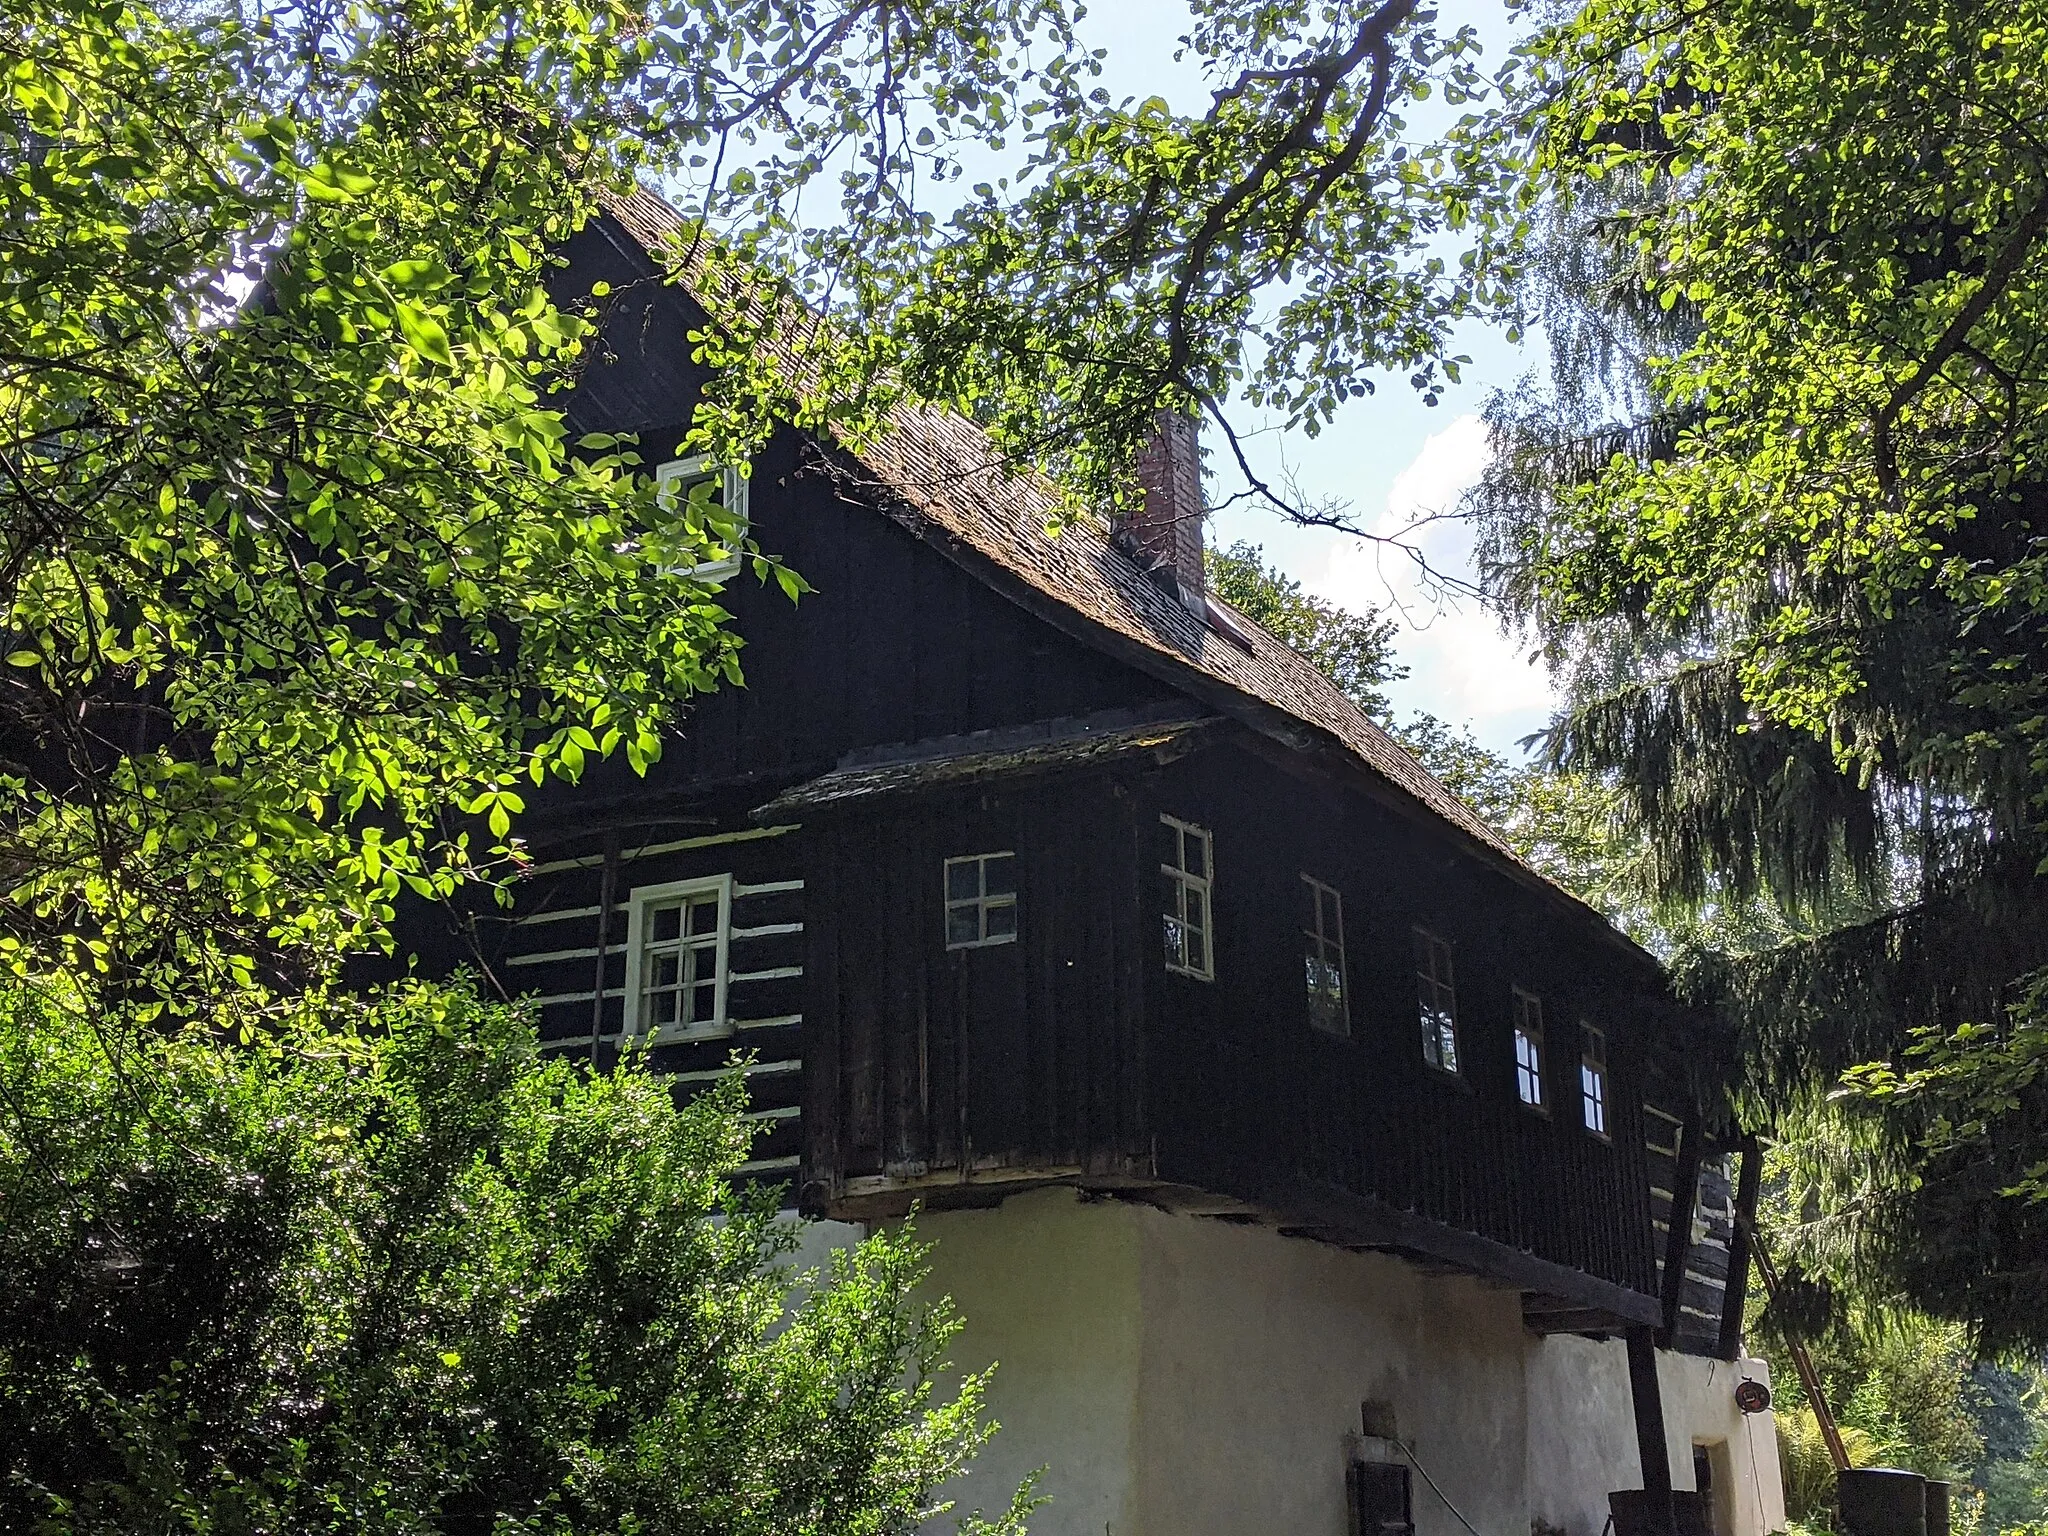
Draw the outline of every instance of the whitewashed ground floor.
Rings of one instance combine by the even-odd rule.
[[[1529,1334],[1515,1293],[1461,1278],[1428,1275],[1399,1260],[1286,1238],[1265,1227],[1231,1225],[1051,1188],[1016,1197],[996,1209],[926,1214],[919,1234],[934,1243],[932,1288],[953,1297],[967,1321],[952,1358],[962,1372],[996,1365],[989,1406],[1003,1428],[959,1488],[958,1511],[1001,1506],[1021,1478],[1042,1467],[1034,1536],[1348,1536],[1347,1468],[1353,1459],[1411,1458],[1417,1536],[1530,1536],[1546,1527],[1569,1536],[1602,1536],[1608,1491],[1642,1486],[1624,1344]],[[1674,1487],[1694,1488],[1696,1463],[1711,1471],[1715,1536],[1764,1536],[1785,1524],[1771,1416],[1743,1416],[1733,1398],[1740,1379],[1767,1379],[1763,1365],[1659,1354],[1659,1370]],[[1403,1448],[1360,1434],[1365,1403]]]

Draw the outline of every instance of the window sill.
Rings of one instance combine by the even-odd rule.
[[[737,556],[693,565],[666,565],[659,568],[661,574],[668,577],[690,580],[721,587],[740,574],[744,567],[744,557]]]
[[[729,1020],[721,1023],[684,1026],[662,1026],[633,1038],[644,1042],[651,1047],[729,1038],[737,1032]]]

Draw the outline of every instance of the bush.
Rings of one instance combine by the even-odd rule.
[[[1813,1409],[1803,1405],[1781,1407],[1775,1416],[1787,1517],[1796,1524],[1826,1528],[1831,1526],[1836,1492],[1834,1462]],[[1864,1431],[1846,1424],[1839,1428],[1851,1466],[1872,1466],[1882,1461],[1882,1446]]]
[[[728,1178],[747,1153],[740,1078],[681,1108],[663,1080],[630,1066],[602,1076],[538,1056],[526,1018],[463,989],[414,986],[379,1000],[313,999],[268,1043],[230,1046],[196,1030],[165,1037],[102,1039],[80,1013],[18,991],[0,997],[0,1390],[0,1528],[21,1532],[566,1536],[576,1533],[886,1533],[915,1525],[984,1437],[978,1378],[946,1402],[929,1385],[955,1320],[912,1302],[922,1251],[906,1237],[881,1235],[836,1256],[824,1276],[793,1276],[781,1265],[795,1239],[771,1192],[736,1190]]]

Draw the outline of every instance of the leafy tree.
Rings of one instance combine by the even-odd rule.
[[[1375,610],[1361,615],[1303,593],[1299,583],[1265,561],[1261,549],[1241,541],[1226,551],[1208,553],[1209,578],[1219,594],[1311,662],[1389,730],[1425,768],[1511,842],[1532,866],[1600,907],[1649,942],[1666,942],[1633,883],[1632,860],[1612,836],[1611,795],[1599,784],[1585,777],[1550,772],[1535,764],[1519,763],[1479,745],[1470,732],[1420,711],[1405,724],[1395,723],[1382,686],[1407,675],[1394,653],[1398,625]]]
[[[519,778],[574,772],[586,754],[656,755],[656,724],[693,693],[738,673],[714,592],[668,571],[733,536],[705,507],[655,508],[626,444],[569,445],[545,394],[579,355],[586,322],[548,301],[541,256],[635,168],[660,115],[630,110],[651,83],[615,9],[412,7],[186,12],[37,0],[0,19],[0,234],[10,254],[0,304],[5,474],[0,476],[0,624],[6,632],[0,863],[8,872],[4,943],[20,969],[97,978],[103,1002],[204,1013],[267,966],[287,979],[316,975],[342,950],[374,940],[402,890],[441,896],[503,857]]]
[[[1160,400],[1220,413],[1234,387],[1311,428],[1392,364],[1432,391],[1448,322],[1487,297],[1483,272],[1447,270],[1429,244],[1469,214],[1468,166],[1399,143],[1407,103],[1476,89],[1470,34],[1442,35],[1415,1],[1203,0],[1189,38],[1221,87],[1197,117],[1094,92],[1062,0],[789,7],[781,0],[264,6],[25,0],[0,17],[0,947],[14,986],[0,1034],[9,1083],[4,1242],[19,1273],[1,1359],[11,1513],[73,1528],[696,1529],[900,1527],[975,1438],[971,1411],[901,1394],[943,1332],[899,1307],[915,1261],[885,1242],[784,1320],[763,1211],[718,1189],[737,1154],[731,1102],[668,1122],[655,1086],[534,1068],[518,1028],[459,994],[409,993],[361,1015],[328,988],[345,953],[384,942],[399,899],[446,899],[517,870],[522,788],[615,752],[644,770],[695,693],[740,682],[740,650],[714,585],[679,574],[738,544],[755,578],[804,587],[709,502],[659,503],[635,442],[568,438],[558,406],[609,294],[563,292],[552,251],[637,178],[667,178],[698,222],[671,256],[711,306],[699,353],[717,379],[686,444],[736,460],[783,424],[857,443],[905,395],[958,403],[986,418],[1008,460],[1062,470],[1078,507],[1112,507]],[[968,163],[1016,141],[1019,166],[942,217]]]
[[[967,89],[949,81],[946,61],[921,48],[885,46],[893,87],[924,90],[923,105],[948,117],[866,134],[858,110],[737,137],[730,149],[755,161],[723,178],[724,154],[677,182],[688,210],[758,265],[736,278],[753,303],[722,350],[721,408],[754,421],[827,407],[835,425],[872,424],[881,407],[906,397],[959,403],[988,426],[1006,463],[1055,468],[1074,516],[1116,509],[1135,493],[1129,465],[1163,402],[1208,415],[1254,500],[1303,520],[1357,528],[1343,506],[1311,506],[1254,472],[1232,412],[1236,397],[1312,434],[1395,370],[1433,402],[1461,359],[1444,356],[1453,322],[1500,299],[1493,260],[1448,264],[1436,248],[1450,232],[1489,230],[1503,192],[1481,148],[1410,144],[1404,113],[1421,100],[1473,101],[1483,90],[1473,29],[1445,32],[1420,0],[1196,0],[1181,48],[1213,86],[1206,110],[1177,114],[1164,99],[1114,101],[1091,83],[1062,6],[986,3],[997,24],[959,41],[1003,65]],[[836,154],[845,156],[844,199],[814,223],[799,217],[793,194]],[[800,303],[829,311],[836,325],[802,330],[806,390],[795,390],[776,349]],[[990,174],[966,188],[961,139],[974,141]],[[923,8],[848,6],[860,23]],[[707,247],[693,242],[681,258],[703,261]]]
[[[204,1012],[258,979],[296,986],[381,934],[401,892],[441,898],[515,865],[520,786],[616,750],[643,767],[693,693],[739,680],[739,648],[713,590],[676,574],[740,535],[709,502],[658,506],[634,443],[568,443],[556,405],[608,294],[551,292],[548,252],[635,178],[664,178],[698,223],[672,254],[714,309],[699,346],[718,376],[689,444],[736,457],[786,422],[856,442],[905,395],[961,403],[987,420],[1009,461],[1061,469],[1078,508],[1109,508],[1129,492],[1128,457],[1162,399],[1218,413],[1236,388],[1311,429],[1394,365],[1432,391],[1448,322],[1488,297],[1484,266],[1448,270],[1429,247],[1486,193],[1471,156],[1414,153],[1401,139],[1409,103],[1478,90],[1470,32],[1443,35],[1416,1],[1203,0],[1186,41],[1220,86],[1201,115],[1106,98],[1061,0],[802,8],[771,0],[562,6],[547,0],[244,8],[29,0],[0,18],[0,217],[11,259],[1,290],[0,597],[7,757],[0,783],[5,938],[22,971],[95,977],[101,1005]],[[995,161],[1012,173],[966,192],[965,166]],[[802,583],[751,545],[755,575]]]
[[[547,1533],[896,1532],[916,1526],[985,1435],[978,1376],[945,1401],[931,1380],[955,1319],[914,1299],[922,1252],[908,1234],[880,1234],[801,1275],[787,1267],[798,1228],[777,1214],[773,1192],[730,1182],[749,1142],[738,1077],[680,1109],[661,1080],[629,1064],[605,1075],[538,1058],[528,1021],[461,988],[400,990],[369,1005],[304,999],[260,1050],[199,1030],[130,1038],[105,1051],[77,1010],[55,1008],[16,985],[0,998],[0,1526],[19,1532]],[[1022,1504],[987,1528],[1013,1530]]]
[[[1979,1425],[1975,1350],[1962,1324],[1937,1322],[1912,1313],[1875,1311],[1863,1305],[1850,1305],[1827,1331],[1806,1342],[1830,1404],[1841,1425],[1860,1435],[1864,1453],[1857,1464],[1903,1466],[1943,1480],[1963,1478],[1984,1464],[1985,1440]],[[1784,1343],[1765,1310],[1749,1338],[1771,1366],[1774,1391],[1783,1410],[1794,1419],[1812,1414]],[[1822,1501],[1832,1498],[1831,1479]]]
[[[1654,894],[1699,908],[1769,903],[1793,942],[1690,972],[1696,996],[1719,1001],[1742,1046],[1738,1100],[1753,1119],[1780,1114],[1867,1062],[1845,1107],[1868,1134],[1853,1213],[1855,1240],[1837,1250],[1865,1288],[1974,1325],[1986,1345],[2041,1339],[2041,1207],[2012,1197],[2042,1160],[2037,970],[2048,958],[2041,865],[2048,846],[2048,764],[2040,743],[2048,638],[2038,521],[2047,397],[2036,357],[2048,287],[2037,100],[2048,71],[2048,23],[2025,4],[1856,3],[1827,9],[1750,0],[1705,11],[1591,0],[1544,29],[1511,75],[1536,198],[1547,199],[1551,228],[1589,230],[1601,246],[1575,275],[1553,259],[1546,291],[1615,364],[1600,386],[1532,395],[1502,413],[1510,451],[1486,496],[1496,585],[1574,674],[1574,702],[1551,739],[1552,764],[1610,780]]]
[[[1266,562],[1261,548],[1241,540],[1222,552],[1210,550],[1206,557],[1208,579],[1213,591],[1310,661],[1369,714],[1384,719],[1390,712],[1383,685],[1407,675],[1392,653],[1398,625],[1375,609],[1359,615],[1303,592],[1300,583]]]

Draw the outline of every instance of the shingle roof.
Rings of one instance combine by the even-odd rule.
[[[1143,754],[1166,761],[1186,751],[1197,737],[1223,720],[1221,716],[1158,718],[1133,722],[1129,710],[921,741],[851,754],[830,772],[785,790],[753,814],[762,822],[907,792],[1059,772]]]
[[[1432,776],[1333,682],[1298,653],[1249,620],[1238,616],[1248,647],[1215,632],[1116,544],[1101,524],[1069,521],[1057,537],[1046,531],[1060,504],[1055,488],[1035,471],[1010,469],[983,430],[956,412],[924,403],[897,406],[886,429],[859,450],[858,460],[927,533],[935,532],[1172,670],[1191,672],[1238,696],[1268,706],[1329,740],[1384,781],[1530,880],[1538,881],[1588,915],[1598,914],[1524,864],[1510,844]],[[644,190],[607,203],[607,210],[644,250],[657,257],[688,232],[682,216],[659,196]],[[776,345],[792,378],[808,373],[798,334]]]

